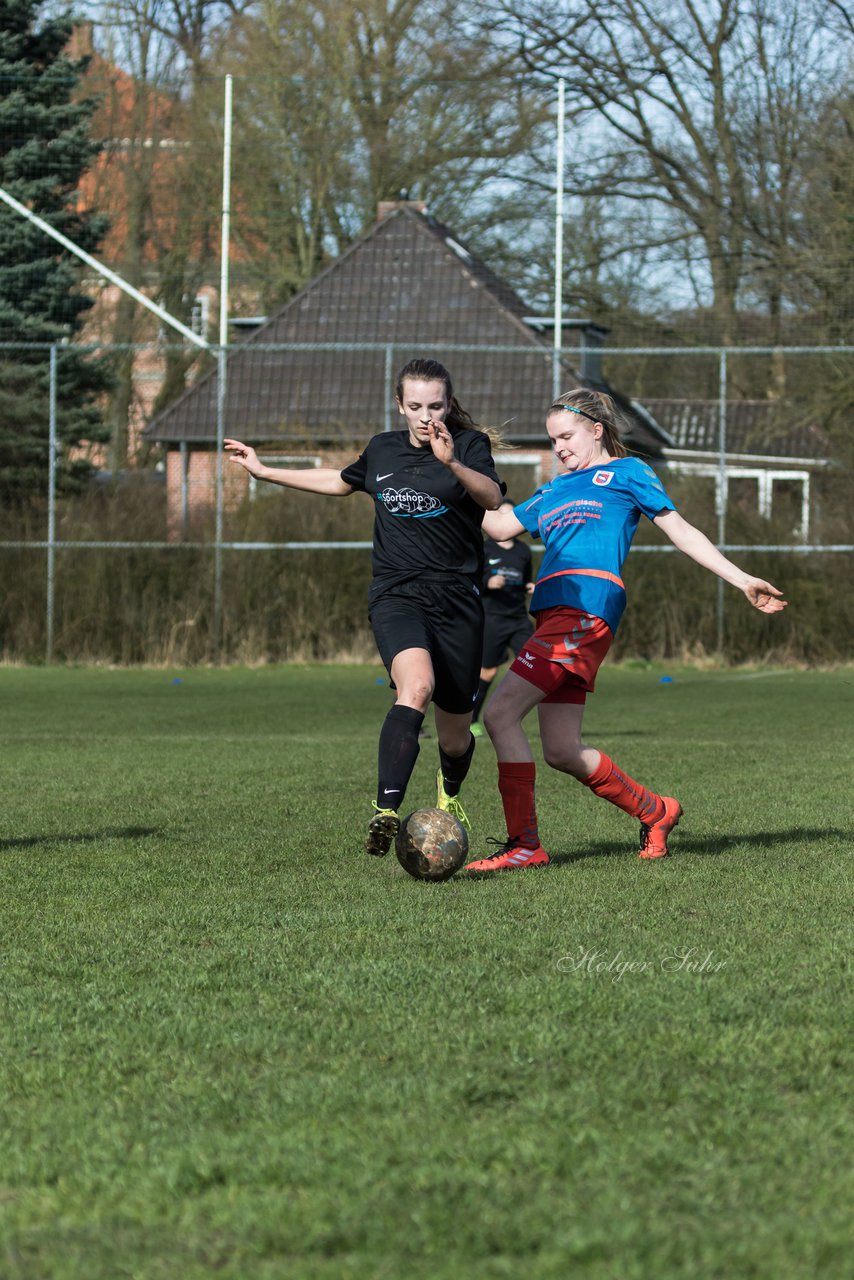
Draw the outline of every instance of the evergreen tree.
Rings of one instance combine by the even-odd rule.
[[[0,186],[85,250],[94,253],[106,229],[106,219],[77,209],[75,196],[81,177],[100,149],[90,136],[90,121],[96,102],[75,96],[87,60],[75,60],[66,52],[74,21],[70,15],[43,18],[35,0],[5,0],[0,6]],[[58,343],[74,339],[93,300],[80,291],[80,261],[4,203],[0,205],[0,343]],[[47,484],[49,417],[49,350],[0,348],[0,501],[44,491]],[[106,363],[81,352],[61,349],[58,360],[57,431],[63,454],[58,477],[65,488],[78,487],[92,469],[78,447],[84,442],[98,443],[108,438],[98,401],[110,383]]]

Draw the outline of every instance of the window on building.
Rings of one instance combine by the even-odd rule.
[[[277,468],[302,469],[319,468],[322,464],[321,456],[314,455],[289,455],[259,454],[259,459],[264,465]],[[249,477],[249,494],[250,500],[254,500],[258,494],[265,494],[275,492],[276,486],[258,482],[256,478]]]
[[[195,296],[191,310],[189,328],[200,337],[207,339],[210,320],[210,297],[201,293]]]

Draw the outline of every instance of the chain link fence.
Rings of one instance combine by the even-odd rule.
[[[230,435],[250,439],[269,460],[292,466],[343,465],[376,430],[396,430],[395,371],[419,349],[388,343],[249,344],[194,354],[186,350],[187,390],[159,409],[168,352],[164,344],[85,347],[34,344],[0,347],[0,392],[6,391],[5,465],[43,473],[27,498],[7,502],[0,530],[0,575],[4,583],[0,646],[7,660],[85,660],[131,662],[262,661],[289,658],[368,658],[373,651],[365,616],[371,525],[370,503],[327,503],[314,496],[249,483],[243,472],[223,465],[222,439]],[[619,392],[633,447],[651,457],[678,506],[724,553],[789,590],[795,578],[801,595],[769,636],[738,608],[722,582],[683,564],[651,528],[641,528],[627,570],[631,607],[616,648],[627,656],[675,656],[696,649],[733,659],[781,656],[820,661],[847,658],[854,593],[851,574],[854,434],[854,346],[780,348],[613,348],[600,350],[586,376],[602,377]],[[553,473],[543,419],[553,385],[571,386],[580,351],[450,344],[431,352],[451,368],[461,399],[479,421],[501,430],[507,444],[495,447],[499,470],[517,502]],[[73,380],[62,374],[69,352],[107,363],[115,382],[102,414],[108,431],[129,431],[137,465],[118,474],[109,467],[111,439],[88,445],[69,443],[68,425],[78,408]],[[13,431],[23,429],[29,453],[16,459]]]

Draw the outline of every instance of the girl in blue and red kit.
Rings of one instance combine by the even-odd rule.
[[[518,507],[486,513],[483,532],[498,542],[527,532],[540,537],[546,548],[530,606],[537,625],[487,706],[484,723],[498,756],[499,782],[507,827],[507,842],[493,855],[468,864],[468,871],[493,872],[547,864],[550,859],[540,843],[534,798],[536,765],[521,721],[536,706],[544,757],[550,766],[569,775],[640,822],[640,858],[653,859],[667,855],[667,838],[683,813],[678,799],[659,795],[625,774],[605,755],[581,740],[584,705],[627,603],[621,570],[642,514],[649,518],[680,551],[742,591],[755,608],[771,614],[786,608],[778,588],[749,575],[723,556],[706,537],[679,515],[654,471],[640,459],[629,456],[619,437],[615,406],[608,395],[580,388],[561,396],[548,411],[546,428],[562,472]]]

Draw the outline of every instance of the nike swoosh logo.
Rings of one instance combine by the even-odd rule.
[[[384,475],[376,475],[376,481],[379,482],[387,478],[389,478],[395,473],[387,473]]]
[[[489,559],[489,564],[492,565],[498,564],[500,563],[500,559]]]

